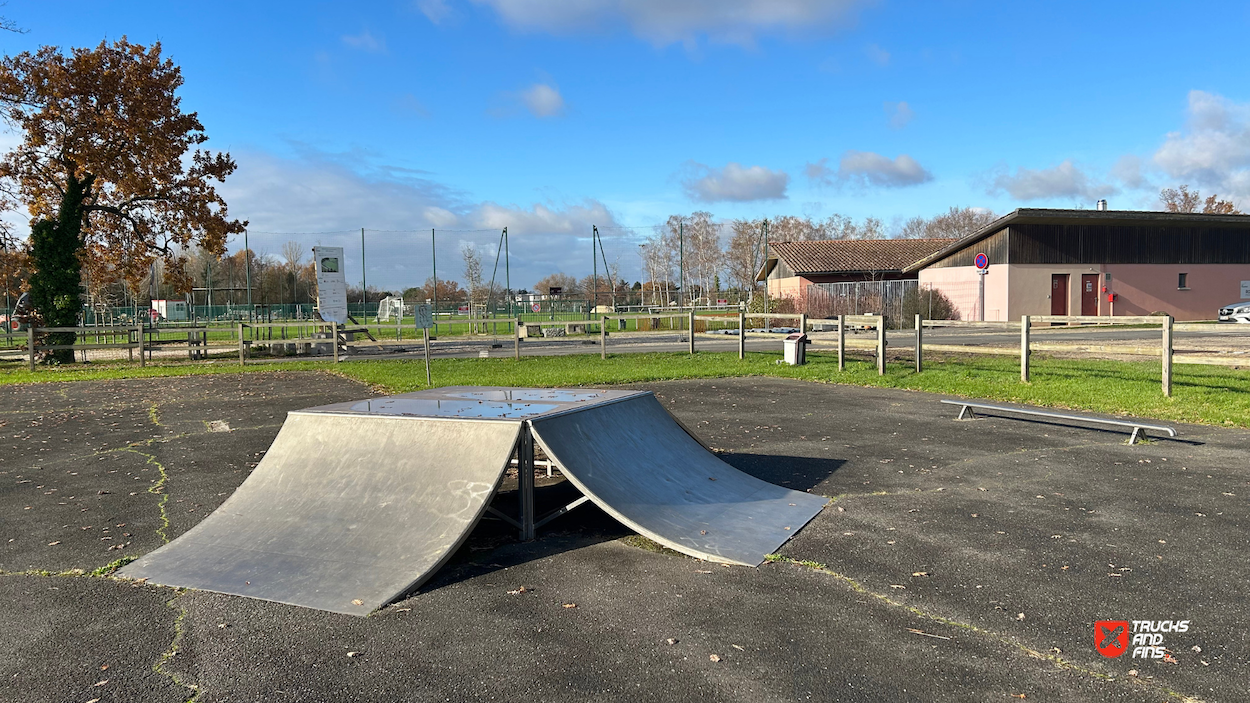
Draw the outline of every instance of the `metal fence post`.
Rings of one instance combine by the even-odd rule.
[[[602,319],[600,340],[601,344],[601,359],[606,360],[607,327],[609,318],[603,315]]]
[[[915,371],[918,373],[922,372],[923,364],[922,360],[923,350],[923,326],[921,314],[915,314]]]
[[[845,315],[838,314],[837,317],[837,335],[838,343],[837,347],[838,359],[838,371],[845,371]]]
[[[245,348],[243,334],[243,323],[237,323],[238,345],[239,365],[245,365]]]
[[[738,349],[739,359],[741,360],[745,359],[745,341],[746,337],[745,318],[745,312],[740,310],[739,315],[739,328]]]
[[[36,353],[35,342],[34,325],[28,325],[27,332],[27,336],[29,360],[29,369],[32,374],[35,370],[35,359]]]
[[[885,319],[883,313],[877,320],[878,343],[877,346],[877,363],[879,375],[884,375],[885,369],[886,336]]]
[[[1164,397],[1172,397],[1173,339],[1173,317],[1169,315],[1164,317],[1162,325],[1162,386]]]
[[[1026,315],[1021,317],[1020,363],[1020,373],[1021,381],[1026,383],[1030,381],[1030,358],[1031,354],[1030,345],[1030,331],[1031,323],[1030,316]]]
[[[689,314],[689,328],[688,332],[689,342],[689,354],[695,354],[695,312],[693,306]]]

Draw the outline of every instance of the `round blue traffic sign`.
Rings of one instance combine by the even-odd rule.
[[[975,264],[976,268],[981,269],[987,269],[989,264],[987,255],[983,253],[978,253],[975,258]]]

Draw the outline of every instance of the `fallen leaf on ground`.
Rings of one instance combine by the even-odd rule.
[[[745,651],[745,648],[739,645],[735,644],[731,644],[732,647],[736,649],[741,651]]]
[[[355,605],[360,606],[364,604],[362,599],[354,599],[351,604]]]
[[[360,652],[354,651],[350,651],[346,653],[349,658],[353,658],[358,656],[362,653]]]
[[[675,645],[679,640],[675,638],[668,638],[665,640],[667,644],[671,646],[671,645]]]
[[[516,589],[507,591],[508,595],[514,595],[521,594],[527,592],[527,588],[523,586]]]
[[[709,660],[713,662],[720,662],[721,658],[716,654],[712,654],[710,655],[709,656]]]
[[[929,576],[928,572],[924,571],[918,571],[912,573],[913,578],[914,577],[918,577]]]
[[[903,585],[895,584],[890,584],[890,587],[896,589],[905,589],[907,588]]]
[[[568,609],[576,608],[578,606],[574,603],[564,603],[562,606],[563,608]]]
[[[1021,612],[1017,614],[1016,619],[1017,621],[1021,621],[1025,620],[1025,614]]]

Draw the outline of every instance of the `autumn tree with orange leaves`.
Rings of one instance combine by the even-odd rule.
[[[159,42],[147,48],[124,39],[64,53],[55,46],[0,59],[0,110],[10,126],[24,135],[21,144],[0,158],[0,188],[8,208],[26,207],[32,217],[30,299],[46,326],[75,326],[80,309],[79,290],[84,267],[95,280],[124,280],[136,291],[157,259],[164,259],[165,278],[182,290],[189,289],[183,253],[195,246],[217,256],[223,252],[229,235],[242,232],[247,223],[228,218],[226,203],[214,188],[237,168],[229,154],[199,148],[208,138],[195,112],[183,113],[177,91],[183,83],[180,68],[162,56]],[[72,351],[53,355],[58,361],[73,362]],[[50,339],[51,344],[72,343],[72,333],[66,341]]]

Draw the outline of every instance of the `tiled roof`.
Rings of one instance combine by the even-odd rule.
[[[899,271],[953,243],[955,239],[868,239],[864,240],[816,240],[769,243],[772,253],[784,261],[797,275],[824,273],[874,271],[878,272]]]

